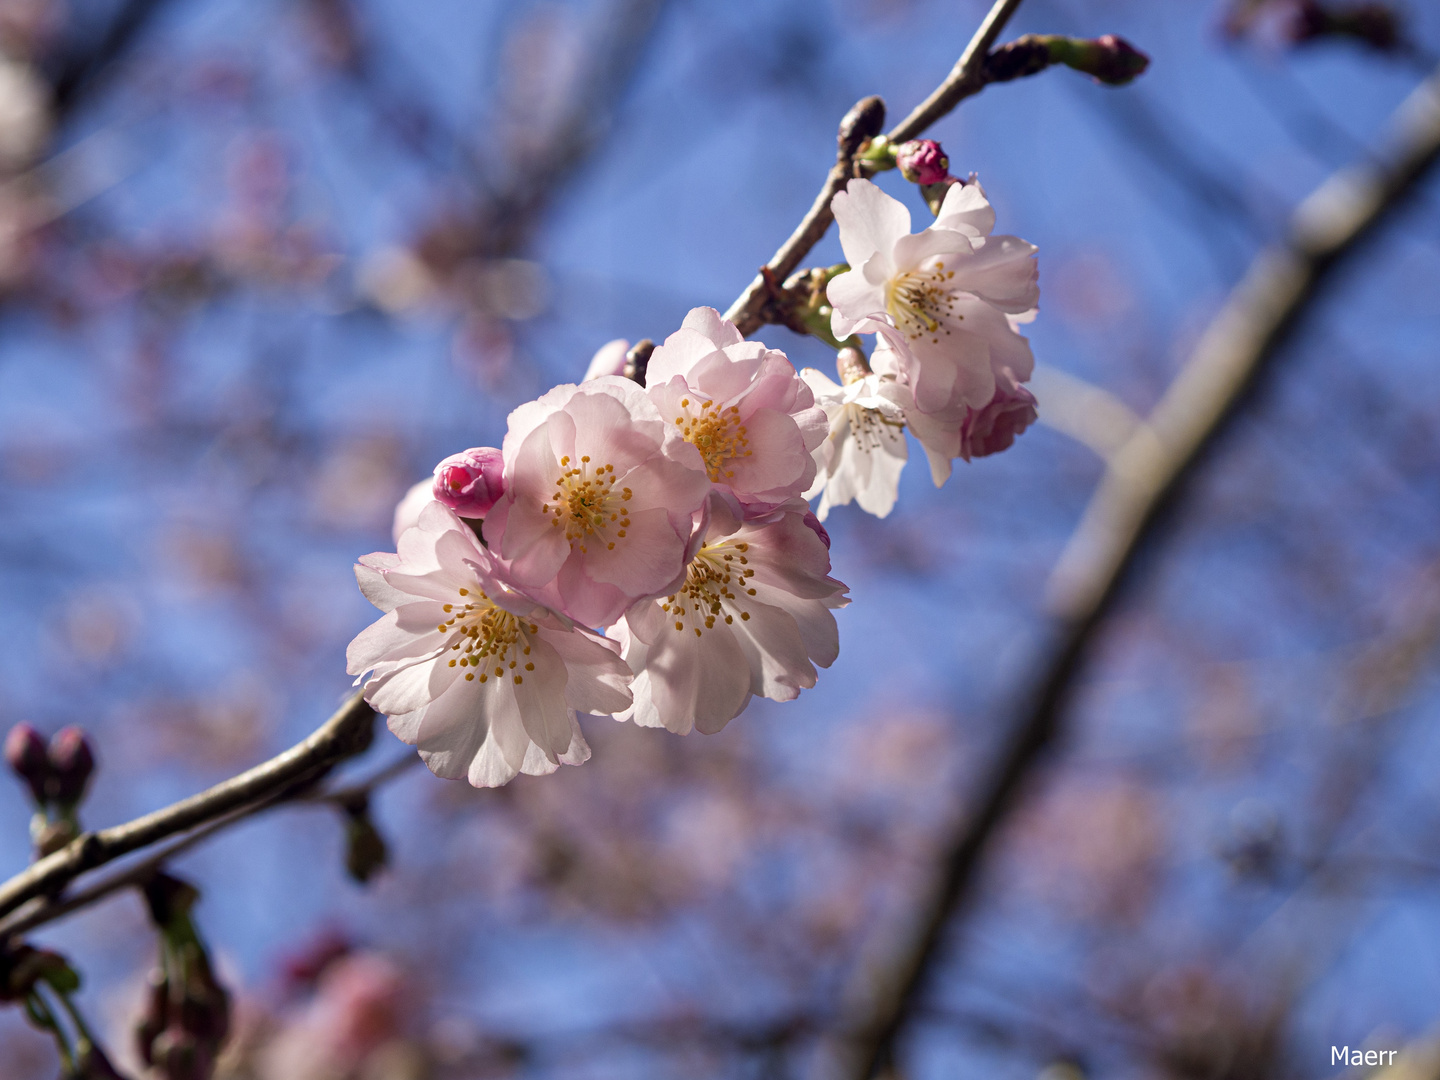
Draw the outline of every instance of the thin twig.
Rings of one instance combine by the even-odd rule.
[[[110,895],[128,887],[143,885],[170,860],[214,834],[257,814],[286,805],[330,805],[345,809],[407,772],[422,761],[418,754],[408,753],[360,781],[327,791],[313,792],[311,780],[303,781],[234,810],[165,845],[145,858],[69,895],[35,898],[0,921],[0,941],[32,930],[90,906]]]
[[[127,887],[144,885],[153,875],[173,858],[214,834],[260,812],[278,806],[287,794],[283,792],[232,811],[165,845],[142,860],[113,873],[81,890],[55,898],[45,896],[33,898],[0,921],[0,940],[25,933],[87,907]]]
[[[1134,567],[1136,552],[1156,533],[1163,515],[1313,304],[1323,283],[1414,190],[1440,157],[1440,74],[1439,70],[1411,94],[1393,116],[1390,146],[1376,158],[1336,173],[1293,212],[1286,242],[1262,249],[1145,425],[1117,452],[1051,578],[1049,593],[1053,643],[1028,704],[1020,712],[974,806],[958,819],[938,857],[938,872],[911,914],[899,941],[874,961],[861,964],[836,1037],[821,1049],[821,1076],[867,1080],[891,1057],[895,1040],[924,990],[952,916],[974,891],[983,856],[1057,732],[1088,649]]]
[[[810,209],[795,230],[725,314],[746,336],[753,333],[766,323],[763,314],[768,298],[765,271],[777,281],[784,281],[825,234],[833,218],[831,203],[834,197],[853,176],[853,146],[847,154],[842,140],[841,153]],[[997,0],[948,76],[927,99],[886,135],[891,141],[908,141],[956,107],[961,101],[984,88],[984,61],[992,45],[1023,0]]]
[[[421,764],[423,760],[418,753],[410,752],[402,755],[369,776],[346,786],[310,794],[305,801],[332,804],[344,809],[368,798],[374,791]]]
[[[1023,0],[997,0],[948,76],[936,90],[886,136],[893,142],[902,142],[915,138],[929,126],[949,113],[963,100],[979,92],[985,85],[984,62],[995,42]]]
[[[25,933],[87,907],[125,888],[142,885],[173,858],[216,833],[257,814],[286,805],[333,805],[343,809],[354,804],[357,799],[368,798],[375,790],[408,771],[411,765],[422,762],[418,755],[409,754],[394,761],[362,781],[326,792],[310,792],[314,781],[307,779],[230,812],[165,845],[142,860],[108,876],[75,893],[58,897],[36,897],[0,921],[0,940]]]
[[[77,876],[126,854],[226,816],[243,808],[257,806],[279,791],[316,782],[341,761],[363,751],[372,739],[374,712],[357,692],[322,726],[297,745],[270,760],[194,796],[124,824],[82,835],[59,851],[41,859],[0,886],[0,915],[7,914],[35,896],[56,895]]]

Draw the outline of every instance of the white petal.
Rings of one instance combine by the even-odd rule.
[[[836,194],[831,204],[839,229],[840,241],[847,261],[852,268],[860,268],[874,255],[879,254],[888,259],[896,241],[910,233],[911,216],[904,204],[886,194],[876,184],[864,179],[851,179],[845,191]]]

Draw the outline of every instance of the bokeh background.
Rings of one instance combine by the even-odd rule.
[[[85,822],[111,825],[198,790],[299,740],[349,692],[342,651],[374,614],[353,585],[352,560],[386,547],[396,498],[446,453],[500,441],[510,408],[576,377],[606,340],[665,337],[695,304],[726,308],[803,213],[833,159],[835,122],[859,96],[881,93],[898,119],[945,75],[988,6],[975,0],[4,0],[0,34],[0,724],[85,725],[101,755]],[[590,763],[485,792],[409,769],[373,799],[391,865],[363,888],[345,874],[343,817],[322,804],[262,815],[185,855],[173,868],[204,892],[196,915],[239,1002],[240,1033],[224,1076],[257,1080],[802,1076],[866,943],[912,907],[946,825],[973,790],[1041,659],[1044,584],[1105,465],[1092,446],[1121,407],[1145,414],[1260,246],[1281,236],[1289,209],[1340,165],[1364,158],[1440,46],[1440,8],[1400,2],[1407,47],[1386,52],[1343,39],[1293,47],[1271,18],[1228,38],[1219,2],[1027,0],[1007,32],[1121,33],[1153,58],[1134,86],[1108,89],[1064,68],[988,90],[935,127],[957,173],[978,172],[1007,231],[1040,245],[1042,311],[1032,327],[1042,417],[1070,417],[1071,435],[1042,425],[936,490],[913,460],[895,512],[882,522],[845,507],[829,517],[835,574],[851,586],[839,662],[794,704],[757,701],[719,736],[683,738],[589,718]],[[1205,465],[1101,635],[1059,743],[1004,830],[900,1046],[903,1077],[1251,1079],[1331,1077],[1331,1044],[1400,1046],[1440,1020],[1440,486],[1440,185],[1432,181],[1326,290],[1252,405]],[[84,970],[84,1006],[123,1062],[155,944],[140,900],[128,893],[35,935]],[[0,1014],[0,1076],[53,1077],[55,1050],[11,1009]],[[0,783],[0,861],[13,872],[30,858],[25,799]],[[771,326],[761,336],[804,366],[830,367],[824,346]],[[407,753],[383,731],[356,776]],[[919,195],[892,172],[880,180],[924,221]],[[839,260],[833,234],[808,261]]]

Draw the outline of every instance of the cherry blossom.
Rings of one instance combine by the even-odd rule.
[[[679,733],[718,731],[745,708],[753,694],[784,702],[816,684],[816,665],[827,668],[838,655],[838,630],[832,610],[848,603],[844,584],[829,576],[830,560],[823,530],[800,502],[760,520],[744,521],[733,516],[729,504],[717,495],[707,507],[682,584],[666,596],[636,603],[611,630],[635,676],[633,706],[615,718]]]
[[[996,370],[1006,368],[1021,382],[1029,378],[1034,361],[1027,341],[1015,331],[1010,315],[1023,321],[1039,304],[1034,245],[1013,236],[991,234],[995,215],[978,182],[955,183],[948,189],[935,224],[912,236],[909,209],[867,180],[855,179],[832,202],[843,249],[851,269],[829,281],[826,295],[833,307],[832,328],[836,338],[891,329],[898,376],[911,388],[916,409],[931,414],[954,413],[963,406],[983,409],[996,394]]]
[[[522,588],[588,627],[612,623],[636,599],[666,592],[684,580],[686,543],[710,487],[699,451],[668,430],[654,404],[637,384],[616,376],[601,376],[579,385],[562,385],[512,412],[503,445],[506,492],[485,519],[484,536]]]
[[[403,741],[414,745],[436,776],[465,777],[476,787],[502,786],[518,773],[549,774],[561,763],[580,764],[590,753],[576,720],[576,712],[612,713],[630,706],[629,670],[618,654],[618,646],[522,594],[465,522],[437,501],[423,508],[416,525],[401,535],[398,552],[363,556],[355,570],[363,594],[386,614],[354,639],[347,650],[347,671],[363,679],[366,702],[389,717],[389,728]]]
[[[744,339],[735,326],[709,307],[694,308],[677,330],[650,357],[646,380],[648,392],[668,424],[700,453],[708,478],[750,512],[763,514],[808,489],[816,471],[812,453],[824,439],[829,426],[824,411],[815,406],[813,395],[784,353]]]
[[[1010,447],[1017,436],[1025,431],[1037,418],[1037,401],[1033,394],[1018,382],[1009,371],[997,372],[997,390],[990,403],[980,410],[970,409],[961,432],[962,440],[959,455],[967,460],[1000,452]]]
[[[831,508],[855,501],[862,509],[880,518],[887,516],[896,502],[900,475],[907,460],[904,403],[909,392],[893,377],[857,371],[841,386],[816,369],[806,368],[800,373],[829,418],[829,435],[816,451],[817,477],[804,498],[821,497],[815,515],[824,522]]]
[[[991,399],[978,409],[962,402],[935,412],[925,412],[917,407],[906,379],[894,340],[898,335],[891,327],[881,327],[871,361],[875,371],[904,415],[906,425],[926,452],[934,484],[941,487],[951,475],[953,459],[960,458],[967,461],[1005,450],[1037,418],[1037,400],[1021,383],[1012,369],[1002,365],[991,370],[995,388]]]

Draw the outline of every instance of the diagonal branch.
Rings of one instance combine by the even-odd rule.
[[[1323,284],[1406,199],[1440,159],[1440,74],[1439,70],[1411,94],[1393,116],[1388,146],[1374,159],[1338,172],[1307,198],[1292,215],[1286,241],[1261,250],[1150,417],[1117,452],[1050,579],[1051,648],[1034,684],[1038,687],[1019,714],[978,797],[941,845],[937,873],[909,916],[909,923],[884,954],[861,962],[836,1035],[821,1049],[821,1075],[846,1080],[869,1080],[892,1055],[894,1044],[932,975],[951,917],[973,895],[985,853],[1059,730],[1073,688],[1092,643],[1133,570],[1136,553],[1157,534],[1164,512],[1174,505],[1208,449],[1227,426],[1320,295]]]
[[[323,777],[340,762],[365,750],[373,735],[374,712],[357,692],[322,726],[298,744],[274,758],[194,796],[124,824],[83,834],[65,847],[35,863],[0,886],[0,915],[7,914],[31,898],[57,894],[79,875],[129,853],[240,811],[256,809],[287,789],[301,790]]]
[[[747,337],[764,325],[763,311],[769,298],[766,282],[767,273],[775,281],[784,281],[826,233],[832,220],[831,201],[853,175],[853,155],[859,146],[845,147],[843,124],[841,153],[809,211],[753,281],[724,314]],[[948,76],[930,96],[886,136],[899,143],[913,138],[934,122],[953,110],[961,101],[979,92],[986,84],[985,61],[991,47],[1022,0],[997,0]],[[846,121],[865,105],[864,101],[848,116]]]

